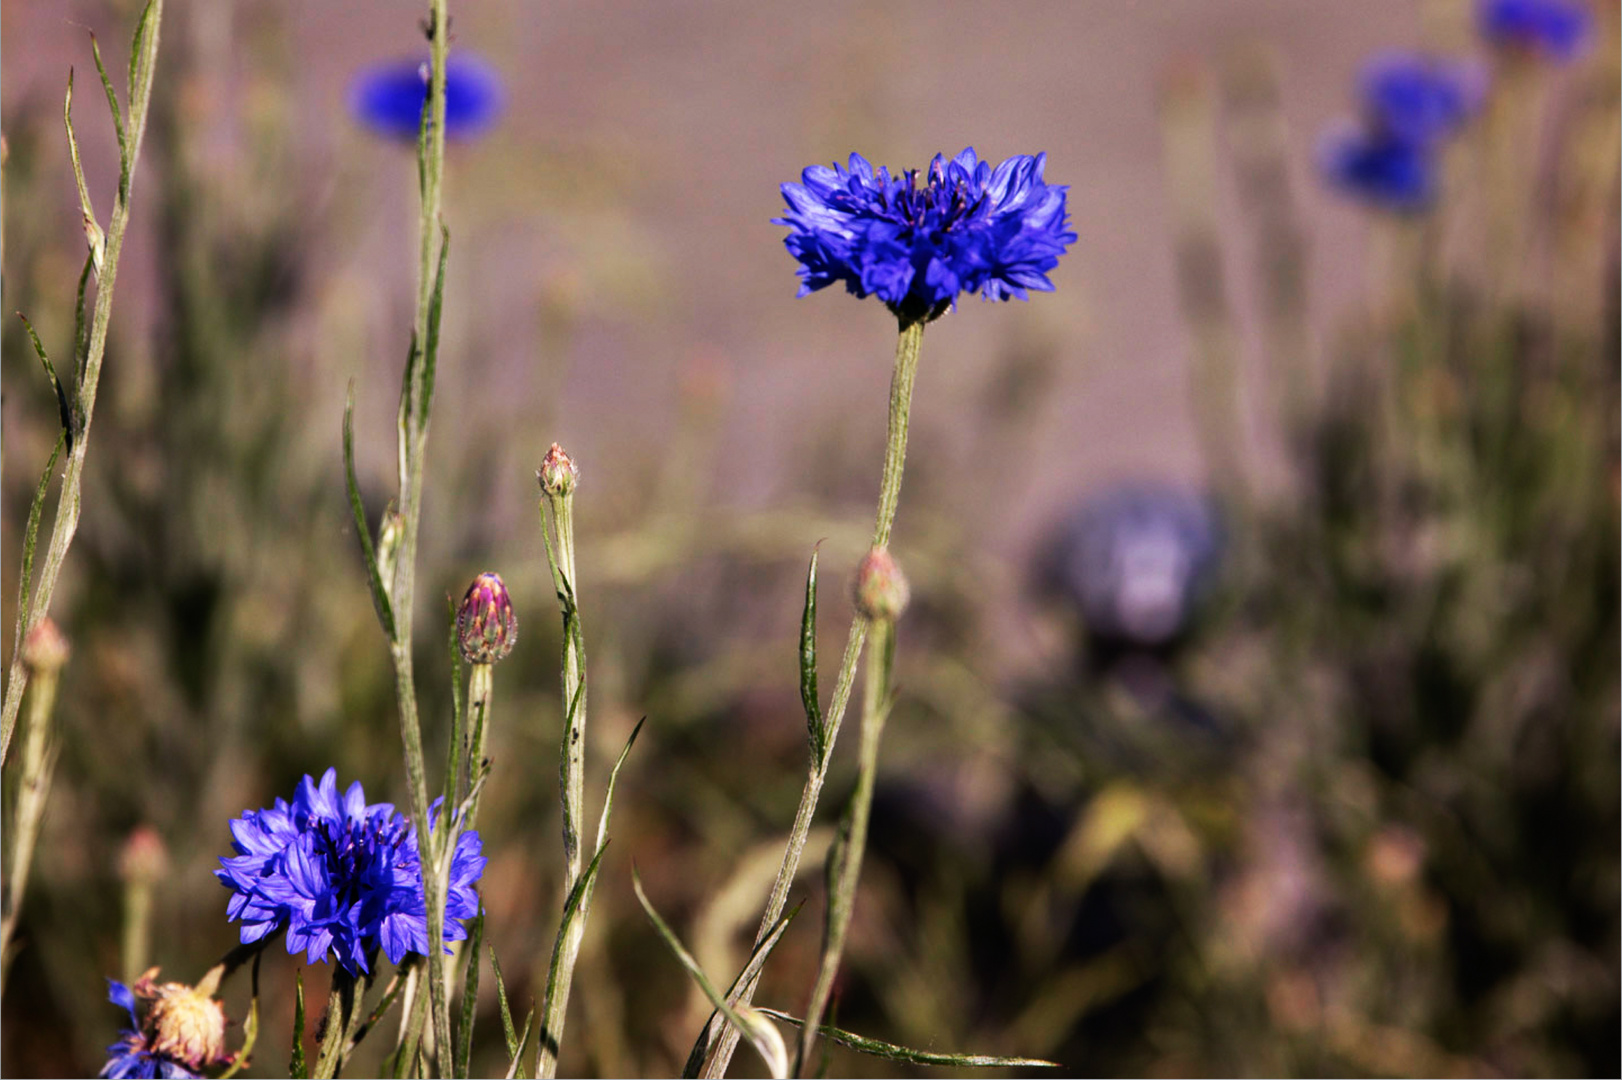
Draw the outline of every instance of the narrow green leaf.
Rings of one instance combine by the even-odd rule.
[[[746,989],[759,975],[767,959],[791,923],[803,907],[803,901],[783,915],[772,927],[755,948],[745,966],[729,988],[726,997],[727,1003],[734,1003],[741,999]],[[712,1040],[721,1033],[715,1022],[718,1013],[713,1013],[691,1051],[682,1073],[682,1077],[696,1077],[708,1053]]]
[[[519,1044],[512,1017],[503,977],[493,946],[487,946],[490,961],[496,984],[499,1007],[509,1059],[517,1059]]]
[[[435,384],[446,263],[449,244],[449,232],[441,221],[441,242],[436,273],[428,310],[423,363],[424,367],[422,379],[423,392],[419,407],[418,427],[425,428],[429,419]]]
[[[151,38],[155,32],[152,23],[156,0],[148,0],[139,19],[132,40],[129,69],[128,88],[131,104],[132,123],[136,123],[135,113],[148,97],[147,86],[151,78],[155,43]],[[127,176],[120,186],[127,189]],[[143,116],[137,126],[144,126]]]
[[[347,1061],[355,1049],[368,1033],[390,1010],[404,988],[405,980],[401,967],[391,978],[377,1004],[364,1021],[360,1023],[344,1049],[343,1058]]]
[[[43,507],[55,465],[64,447],[66,431],[60,434],[43,472],[30,508],[25,526],[17,608],[17,619],[13,642],[13,660],[19,655],[23,636],[32,618],[30,588],[33,562]]]
[[[814,550],[810,560],[806,583],[800,640],[800,692],[806,716],[813,760],[820,763],[825,752],[826,744],[826,732],[824,716],[821,708],[817,682],[816,631],[817,579],[818,552]]]
[[[515,1080],[521,1061],[532,1031],[535,1017],[535,1010],[533,1006],[526,1017],[522,1032],[517,1041],[516,1049],[512,1054],[510,1066],[506,1074],[506,1080]]]
[[[94,264],[94,254],[88,254],[78,283],[75,313],[75,378],[76,418],[81,427],[83,423],[82,403],[77,401],[77,388],[84,386],[85,366],[88,360],[89,328],[86,316],[87,310],[85,299],[86,290]]]
[[[110,80],[101,55],[95,33],[90,34],[93,56],[108,103],[114,125],[120,153],[121,176],[129,171],[129,155],[126,129],[116,92]],[[90,215],[88,196],[82,192],[81,196],[85,203],[86,211]],[[133,76],[129,85],[133,91]],[[77,165],[77,155],[75,151],[75,161]],[[146,22],[143,15],[142,25]],[[132,64],[135,56],[132,52]],[[81,178],[81,190],[84,185]]]
[[[220,1075],[219,1080],[228,1080],[236,1075],[249,1064],[251,1054],[257,1040],[259,1025],[259,1004],[260,1000],[259,981],[260,962],[262,958],[262,952],[255,954],[251,971],[251,996],[250,1011],[244,1026],[244,1040],[241,1049],[232,1057],[230,1066]]]
[[[412,428],[411,420],[415,413],[415,371],[421,356],[418,339],[413,328],[408,351],[408,356],[403,375],[400,402],[397,421],[400,449],[403,456],[408,447],[409,439]]]
[[[616,782],[621,768],[625,762],[646,720],[646,715],[639,720],[612,768],[606,791],[604,804],[599,823],[596,846],[599,852],[606,843]],[[585,685],[582,680],[581,690]]]
[[[679,938],[657,913],[646,896],[637,873],[633,867],[632,876],[634,891],[647,916],[667,945],[719,1012],[745,1037],[770,1066],[776,1066],[774,1050],[748,1020],[741,1016],[715,988],[697,962],[682,944]],[[772,1067],[773,1076],[786,1076],[786,1059],[780,1067]]]
[[[98,233],[100,229],[84,175],[82,164],[71,115],[74,79],[73,70],[70,66],[64,105],[64,120],[72,165],[84,218],[88,226],[94,226]],[[123,133],[120,129],[121,153]],[[97,57],[99,67],[99,51]]]
[[[302,969],[296,969],[295,1000],[295,1010],[292,1031],[292,1047],[289,1068],[289,1075],[292,1080],[308,1080],[308,1067],[304,1050],[304,1038],[306,1023],[305,1000],[302,979]]]
[[[564,945],[569,935],[574,919],[578,917],[585,897],[589,894],[598,872],[606,849],[606,844],[595,856],[576,882],[566,900],[552,954],[548,972],[545,1001],[549,1007],[557,991],[563,959]],[[550,1039],[555,1043],[556,1037],[543,1030],[538,1037],[542,1040]],[[558,1049],[555,1045],[551,1048],[555,1054]]]
[[[465,1080],[469,1075],[479,982],[480,957],[479,952],[482,942],[485,914],[481,904],[479,912],[469,927],[469,944],[465,951],[467,959],[460,1024],[456,1037],[455,1076]]]
[[[426,981],[426,964],[420,963],[420,958],[414,957],[406,962],[418,965],[416,970],[422,977],[418,980],[410,1005],[410,1011],[395,1052],[387,1065],[388,1074],[398,1080],[412,1072],[419,1055],[422,1035],[426,1022],[430,996]]]
[[[354,402],[354,381],[350,380],[343,425],[343,449],[348,493],[368,575],[375,610],[390,642],[395,641],[396,631],[391,604],[380,575],[376,554],[358,486],[354,463],[353,419]]]
[[[66,448],[71,454],[75,433],[74,412],[66,391],[45,351],[40,339],[28,319],[19,312],[18,316],[23,323],[50,382],[57,401],[61,426],[66,435]]]
[[[958,1067],[996,1068],[1029,1067],[1060,1067],[1059,1063],[1041,1059],[968,1054],[945,1054],[922,1051],[864,1037],[835,1027],[819,1024],[818,1033],[831,1040],[861,1053],[893,1061],[919,1065]],[[759,1012],[795,1027],[803,1027],[803,1020],[775,1009],[761,1007]]]

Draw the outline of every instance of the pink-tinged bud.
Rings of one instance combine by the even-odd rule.
[[[479,574],[469,587],[459,608],[457,619],[458,638],[463,657],[472,664],[491,664],[506,657],[517,641],[517,622],[508,591],[500,575],[493,572]]]
[[[121,850],[119,858],[119,875],[125,881],[131,883],[151,883],[159,879],[167,872],[169,861],[166,846],[157,832],[149,826],[142,825],[133,830]]]
[[[23,663],[35,674],[56,672],[65,664],[70,651],[68,643],[52,619],[45,617],[25,635],[22,654]]]
[[[230,1057],[225,1050],[226,1015],[222,1005],[208,991],[179,983],[154,983],[158,968],[152,968],[131,988],[137,997],[150,999],[152,1003],[143,1026],[149,1035],[152,1053],[183,1065],[198,1073],[226,1062]]]
[[[554,442],[543,460],[541,467],[537,472],[537,478],[543,491],[549,495],[570,495],[579,483],[579,470],[567,452],[558,444]]]
[[[854,601],[858,613],[867,619],[878,622],[892,622],[900,616],[910,599],[910,590],[907,580],[886,548],[872,548],[858,568],[854,590]]]

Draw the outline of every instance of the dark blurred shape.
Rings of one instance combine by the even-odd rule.
[[[1216,510],[1208,496],[1157,484],[1140,484],[1115,488],[1085,500],[1057,530],[1041,563],[1040,574],[1043,584],[1072,604],[1083,618],[1092,644],[1156,650],[1173,644],[1189,630],[1197,603],[1214,581],[1223,548],[1222,531]]]
[[[1486,0],[1479,7],[1479,26],[1484,37],[1496,44],[1536,53],[1559,62],[1569,61],[1579,54],[1589,39],[1592,19],[1585,5],[1570,0]]]
[[[1385,133],[1370,133],[1349,124],[1329,131],[1320,149],[1320,168],[1331,186],[1372,206],[1403,213],[1419,212],[1429,208],[1434,199],[1436,184],[1436,165],[1426,147]]]
[[[427,91],[428,62],[404,58],[372,67],[358,76],[351,90],[351,110],[360,122],[378,134],[405,140],[416,139]],[[452,138],[480,135],[494,123],[502,109],[501,82],[493,67],[475,56],[462,53],[448,60],[446,76],[446,136]]]
[[[1454,133],[1480,109],[1489,82],[1484,67],[1471,61],[1450,61],[1405,51],[1389,51],[1377,55],[1364,66],[1361,76],[1361,93],[1368,122],[1375,131],[1424,146]]]

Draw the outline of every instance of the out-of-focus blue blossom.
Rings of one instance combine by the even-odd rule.
[[[1390,52],[1379,55],[1365,66],[1362,75],[1362,92],[1369,123],[1376,132],[1397,139],[1426,145],[1456,132],[1478,109],[1484,98],[1487,82],[1484,67],[1467,61],[1451,62],[1411,52]]]
[[[1126,486],[1086,500],[1056,532],[1045,563],[1046,585],[1077,607],[1093,639],[1153,649],[1171,643],[1187,630],[1198,601],[1214,582],[1224,541],[1216,512],[1209,499],[1198,494],[1163,486]]]
[[[1477,12],[1482,35],[1496,44],[1535,52],[1557,61],[1567,61],[1576,56],[1586,44],[1591,34],[1591,17],[1587,8],[1575,0],[1483,0]]]
[[[812,166],[803,171],[801,182],[781,185],[788,212],[772,222],[790,228],[784,244],[800,264],[801,297],[840,281],[857,297],[878,296],[903,322],[939,317],[960,293],[979,291],[988,300],[1027,299],[1027,290],[1052,291],[1047,273],[1077,236],[1067,228],[1066,187],[1044,183],[1045,154],[1011,157],[994,169],[969,147],[950,160],[937,154],[922,178],[912,169],[895,176],[853,153],[847,166]]]
[[[416,140],[427,95],[428,62],[407,59],[380,64],[363,72],[354,81],[351,93],[352,112],[364,125],[381,134],[405,140]],[[481,134],[498,118],[502,105],[501,82],[494,69],[482,60],[463,52],[449,57],[446,72],[446,134],[449,139]]]
[[[1331,131],[1325,138],[1320,149],[1320,166],[1327,180],[1336,188],[1375,207],[1403,213],[1412,213],[1427,209],[1435,198],[1437,164],[1430,146],[1383,132],[1370,132],[1352,125]]]
[[[136,1011],[136,1001],[133,991],[120,981],[109,979],[109,1001],[126,1009],[129,1015],[130,1027],[120,1031],[120,1039],[107,1047],[109,1058],[98,1075],[113,1080],[157,1080],[186,1080],[200,1075],[168,1056],[153,1049],[152,1040],[144,1030]]]
[[[395,965],[409,952],[426,954],[429,945],[421,865],[415,828],[389,804],[367,804],[358,781],[339,797],[334,769],[327,770],[318,786],[308,774],[301,782],[291,805],[278,798],[272,808],[247,812],[230,823],[237,857],[222,858],[216,877],[234,892],[228,906],[228,918],[242,921],[241,940],[246,945],[285,927],[289,953],[305,952],[309,963],[319,962],[331,949],[350,972],[369,971],[379,945]],[[443,937],[446,942],[467,937],[462,921],[477,914],[478,900],[474,887],[486,864],[479,835],[471,830],[460,835],[453,858]],[[436,818],[442,802],[436,799],[431,813]]]

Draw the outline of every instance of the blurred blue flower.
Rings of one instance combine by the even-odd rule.
[[[181,1080],[200,1076],[169,1056],[153,1049],[152,1041],[143,1029],[136,1011],[136,1001],[133,991],[120,981],[109,979],[109,1001],[126,1009],[130,1020],[130,1028],[121,1030],[119,1040],[108,1046],[109,1059],[98,1074],[102,1078],[142,1080]]]
[[[309,963],[319,962],[331,948],[350,972],[369,971],[379,945],[395,965],[408,953],[427,954],[428,938],[421,866],[415,828],[389,804],[367,804],[360,783],[353,783],[341,798],[336,789],[336,771],[329,768],[318,785],[306,774],[291,806],[278,798],[272,808],[247,812],[230,823],[237,857],[222,858],[216,877],[234,892],[228,906],[228,918],[242,921],[241,940],[246,945],[285,927],[289,954],[304,950]],[[467,937],[461,921],[477,914],[478,898],[473,886],[486,866],[478,833],[470,830],[459,837],[453,858],[443,937],[448,942]],[[430,814],[437,819],[442,800],[436,800]]]
[[[1536,52],[1556,61],[1566,61],[1575,57],[1587,42],[1591,31],[1591,17],[1586,7],[1575,0],[1484,0],[1477,11],[1481,33],[1493,43]]]
[[[1380,134],[1416,143],[1428,144],[1456,132],[1481,107],[1487,84],[1485,69],[1468,61],[1451,62],[1410,52],[1390,52],[1379,55],[1364,67],[1361,80],[1364,103],[1370,125]]]
[[[1387,132],[1371,132],[1352,126],[1330,131],[1320,149],[1320,166],[1326,178],[1334,187],[1375,207],[1406,213],[1426,210],[1435,198],[1437,164],[1432,150],[1428,145],[1399,137]]]
[[[1077,608],[1092,639],[1142,648],[1157,648],[1172,643],[1188,629],[1198,602],[1214,583],[1223,547],[1222,531],[1214,504],[1203,495],[1163,485],[1132,485],[1115,488],[1085,500],[1055,534],[1044,561],[1044,583]]]
[[[351,90],[351,111],[364,125],[381,134],[405,140],[416,140],[427,95],[427,61],[406,59],[376,65],[357,76]],[[499,77],[491,66],[474,56],[459,52],[448,60],[446,74],[446,136],[452,138],[481,134],[493,123],[501,111],[502,95]]]
[[[853,153],[847,166],[812,166],[803,171],[802,182],[781,185],[788,212],[772,222],[790,228],[784,244],[800,264],[800,297],[840,281],[857,297],[877,296],[903,321],[938,318],[960,293],[979,291],[988,300],[1027,299],[1027,290],[1053,291],[1047,274],[1077,235],[1067,229],[1066,186],[1048,185],[1043,180],[1046,154],[1013,156],[994,169],[969,147],[952,159],[937,154],[920,183],[915,169],[895,176]]]

